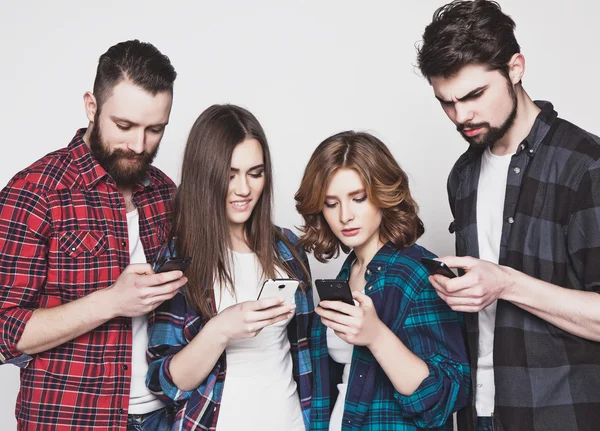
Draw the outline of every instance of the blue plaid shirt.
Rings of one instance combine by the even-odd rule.
[[[418,245],[406,248],[399,248],[390,242],[382,247],[368,265],[365,277],[367,282],[365,292],[372,300],[380,320],[389,327],[408,348],[427,363],[430,373],[412,395],[406,396],[396,391],[392,384],[368,348],[361,346],[354,347],[342,422],[342,430],[368,430],[377,431],[433,429],[452,430],[452,413],[466,405],[469,391],[470,378],[464,334],[463,317],[453,311],[440,299],[428,280],[428,272],[420,262],[421,257],[436,257]],[[334,362],[329,356],[326,336],[326,329],[319,316],[315,316],[311,336],[314,346],[311,352],[314,376],[313,400],[311,408],[311,430],[325,431],[329,429],[330,412],[337,396],[336,384],[341,381],[342,366]],[[337,279],[348,279],[355,256],[353,251],[346,260]]]
[[[196,390],[182,391],[177,388],[172,379],[169,368],[173,356],[185,347],[200,331],[207,321],[197,313],[195,309],[188,305],[182,289],[170,300],[160,305],[149,317],[149,343],[148,352],[149,368],[146,382],[150,390],[163,401],[172,405],[174,401],[178,408],[173,429],[180,430],[215,430],[226,376],[226,356],[224,352],[206,379]],[[308,336],[313,313],[312,291],[309,280],[304,279],[299,265],[283,242],[279,241],[277,245],[279,253],[295,272],[298,279],[306,286],[304,290],[298,289],[295,295],[296,308],[294,317],[287,326],[293,365],[293,376],[296,382],[305,428],[309,428],[311,398],[312,390],[312,370],[310,358]],[[290,230],[282,229],[283,234],[295,246],[298,239]],[[300,252],[305,264],[308,269],[308,262],[304,253]]]

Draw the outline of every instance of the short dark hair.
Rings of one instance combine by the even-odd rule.
[[[177,75],[168,57],[160,52],[156,47],[149,43],[140,41],[136,39],[119,43],[109,48],[105,53],[100,56],[93,88],[93,92],[99,108],[111,94],[114,87],[125,78],[155,96],[159,92],[168,91],[173,92],[173,84]]]
[[[520,52],[520,47],[514,35],[515,23],[510,17],[502,12],[499,4],[495,1],[483,0],[462,0],[448,3],[435,11],[432,22],[426,27],[422,39],[422,43],[418,50],[418,66],[422,74],[430,81],[432,77],[439,76],[448,78],[454,75],[465,66],[471,64],[479,64],[487,66],[491,70],[498,70],[508,77],[508,62],[514,54]]]

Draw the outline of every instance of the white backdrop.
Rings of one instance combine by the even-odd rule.
[[[446,229],[451,220],[445,190],[446,174],[466,146],[438,105],[427,82],[415,71],[415,46],[434,11],[445,0],[331,1],[271,1],[175,2],[158,1],[132,2],[109,0],[98,2],[64,1],[0,2],[0,140],[3,154],[0,158],[0,186],[4,186],[13,174],[50,151],[67,145],[77,128],[87,126],[81,95],[91,89],[99,55],[116,42],[134,38],[151,42],[170,57],[178,73],[171,119],[155,163],[178,182],[181,158],[188,131],[199,113],[212,104],[228,102],[242,105],[255,114],[267,132],[274,161],[276,196],[275,217],[278,224],[289,227],[300,224],[292,200],[308,158],[318,143],[331,134],[347,129],[368,130],[385,141],[411,178],[411,185],[427,230],[420,243],[440,255],[453,253],[453,238]],[[596,101],[600,99],[600,86],[596,83],[599,62],[597,17],[600,13],[598,3],[591,0],[500,0],[503,10],[516,20],[518,38],[528,63],[523,85],[533,98],[551,100],[561,116],[598,134]],[[0,368],[0,430],[15,430],[14,405],[18,387],[18,370],[8,365]],[[314,277],[335,276],[341,262],[333,262],[327,265],[313,264]]]

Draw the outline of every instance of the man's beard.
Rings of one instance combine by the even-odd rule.
[[[107,144],[103,142],[99,118],[99,112],[95,116],[93,128],[90,134],[90,147],[92,155],[102,167],[112,178],[119,187],[131,187],[139,183],[146,177],[148,170],[154,159],[158,150],[158,146],[151,152],[145,152],[138,154],[132,151],[117,149],[110,151]],[[125,159],[136,159],[137,162],[122,161]]]
[[[516,92],[510,83],[508,83],[508,92],[512,100],[513,107],[508,117],[500,127],[491,127],[488,122],[476,123],[467,123],[458,125],[457,128],[461,135],[469,144],[481,147],[491,147],[503,137],[513,125],[517,114],[517,106],[518,104]],[[466,136],[463,132],[464,128],[474,129],[481,128],[487,128],[487,133],[472,137]]]

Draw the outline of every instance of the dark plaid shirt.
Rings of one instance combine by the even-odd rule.
[[[130,318],[116,318],[62,345],[30,357],[19,352],[16,347],[27,322],[35,309],[53,307],[73,301],[90,293],[112,285],[130,260],[125,202],[114,182],[92,156],[82,139],[85,129],[78,131],[68,147],[49,154],[16,175],[0,193],[0,363],[12,363],[21,367],[21,385],[15,409],[19,430],[116,430],[126,428],[131,374],[132,335]],[[140,237],[149,262],[165,239],[174,184],[159,169],[151,168],[146,184],[134,187],[133,199],[140,215]]]
[[[429,375],[410,396],[398,393],[369,349],[363,346],[354,346],[342,421],[342,431],[413,431],[429,429],[452,431],[452,413],[467,404],[469,388],[469,369],[464,337],[463,314],[454,312],[438,296],[428,280],[429,273],[420,262],[421,257],[436,257],[425,249],[417,245],[402,249],[388,242],[376,254],[367,267],[365,292],[372,300],[380,320],[416,355],[425,361],[430,371]],[[311,350],[314,372],[313,401],[311,407],[311,431],[328,431],[331,411],[338,395],[336,385],[341,382],[342,366],[330,358],[326,336],[327,330],[319,316],[315,316],[311,334],[313,346]],[[355,256],[353,251],[346,260],[337,279],[348,279]]]
[[[504,207],[499,262],[538,279],[569,289],[600,292],[600,139],[560,118],[549,102],[535,102],[542,109],[529,134],[512,157],[509,167]],[[574,336],[510,303],[500,300],[497,307],[494,347],[495,397],[494,425],[496,430],[551,431],[598,430],[600,426],[600,343]],[[448,188],[450,204],[454,217],[450,231],[456,231],[456,254],[479,257],[476,212],[477,191],[481,161],[481,149],[470,148],[457,162],[449,175]],[[478,316],[474,313],[467,316],[467,324],[473,384],[475,389],[478,342]],[[473,430],[475,410],[473,405],[459,415],[460,430]]]

